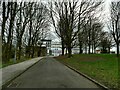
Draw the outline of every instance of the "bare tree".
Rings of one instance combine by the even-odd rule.
[[[15,55],[16,59],[19,60],[20,60],[21,56],[26,53],[22,53],[22,51],[25,52],[25,46],[29,45],[27,46],[33,45],[33,47],[38,45],[38,41],[42,40],[41,39],[46,37],[48,30],[49,25],[48,20],[48,11],[45,5],[33,2],[32,3],[28,2],[3,2],[2,5],[2,38],[3,42],[2,43],[3,49],[2,53],[3,62],[7,62],[12,58],[14,58],[14,52],[16,52]],[[34,48],[32,48],[32,57],[34,57]],[[28,38],[27,36],[28,34]]]
[[[65,34],[64,38],[64,42],[68,51],[68,57],[70,57],[72,52],[72,50],[71,50],[74,45],[73,42],[75,39],[76,34],[77,36],[76,32],[78,31],[73,30],[76,28],[77,16],[77,12],[76,14],[77,10],[76,12],[77,8],[77,3],[79,2],[75,1],[68,1],[66,2],[62,1],[64,2],[59,2],[59,5],[56,1],[55,3],[55,7],[58,9],[54,12],[57,13],[58,13],[59,17],[60,16],[58,20],[59,20],[61,24],[61,22],[64,23],[65,26],[63,26],[63,23],[62,26],[60,27],[63,27],[62,30],[64,27],[64,34],[65,32],[64,36]],[[53,19],[54,24],[54,25],[56,28],[55,24],[55,20],[54,22],[53,18],[54,19],[51,11],[52,21]],[[59,30],[61,30],[60,28]],[[61,32],[60,34],[62,34]],[[63,39],[63,36],[62,37]]]
[[[29,8],[29,4],[27,5],[26,3],[22,3],[21,1],[19,8],[20,8],[20,11],[18,12],[16,20],[18,21],[16,23],[17,27],[16,31],[17,37],[17,43],[16,47],[17,51],[17,59],[20,60],[21,55],[22,43],[22,39],[27,23],[28,25],[29,20],[28,16],[29,18],[29,14],[28,13],[30,12]],[[22,7],[23,7],[23,8],[22,9]]]
[[[7,5],[6,4],[4,1],[2,4],[3,13],[2,11],[2,20],[3,18],[2,23],[2,35],[1,33],[2,37],[2,41],[4,44],[5,40],[4,42],[5,36],[4,35],[5,29],[5,25],[7,20],[9,16],[10,11],[10,7],[11,3],[9,1]]]
[[[110,53],[110,50],[112,46],[113,48],[113,44],[111,34],[107,32],[103,31],[102,30],[100,37],[100,41],[99,46],[101,49],[101,53]]]
[[[6,27],[5,29],[7,19],[8,19],[10,11],[10,3],[6,4],[4,1],[2,4],[2,10],[3,8],[2,15],[2,35],[1,33],[2,37],[2,49],[3,47],[2,52],[2,58],[5,60],[2,60],[6,62],[6,53],[5,55],[6,51],[6,45],[7,47],[5,40],[5,34],[4,36],[5,31]]]
[[[80,34],[81,31],[79,30],[83,30],[82,23],[85,22],[85,18],[87,15],[89,13],[93,11],[102,4],[100,3],[102,2],[87,1],[89,2],[83,1],[82,0],[79,4],[78,1],[73,1],[67,0],[69,1],[56,2],[55,0],[54,4],[55,2],[55,7],[54,9],[52,3],[51,6],[51,16],[55,30],[58,35],[59,36],[61,37],[62,45],[62,51],[64,51],[64,45],[67,49],[68,51],[68,55],[70,58],[72,51],[72,49],[75,45],[76,47],[76,41],[78,34],[79,36],[79,40],[80,44],[79,42],[80,47],[82,47],[81,45],[82,43],[80,39],[80,38],[82,34]],[[58,26],[55,24],[58,23]],[[59,29],[58,27],[59,25]]]
[[[4,38],[2,38],[4,46],[3,48],[3,52],[2,56],[4,56],[2,58],[4,59],[3,62],[7,62],[11,57],[11,50],[12,46],[13,34],[14,22],[17,11],[17,2],[11,2],[7,3],[3,2],[2,5],[3,3],[3,15],[2,30],[2,37]],[[6,28],[6,23],[7,19],[9,21],[8,24],[8,28]],[[7,35],[5,35],[5,32],[7,32]],[[6,14],[7,11],[7,16]]]
[[[31,8],[32,12],[31,10],[30,15],[31,15],[33,12],[34,14],[32,17],[30,16],[30,22],[29,23],[27,32],[29,33],[28,37],[29,37],[27,40],[28,44],[26,46],[30,47],[28,48],[29,54],[30,57],[34,57],[34,51],[35,53],[34,49],[36,45],[37,46],[39,42],[39,44],[40,48],[42,44],[41,40],[44,39],[45,39],[49,29],[48,30],[49,24],[48,20],[49,20],[47,16],[48,16],[48,10],[45,5],[41,4],[43,3],[36,4],[38,3],[34,3],[34,4]],[[27,34],[26,32],[25,34]],[[35,10],[35,13],[34,12]]]
[[[65,17],[64,19],[65,15],[64,17],[64,7],[63,9],[64,5],[63,2],[64,4],[63,0],[62,2],[57,3],[59,2],[54,2],[52,3],[51,1],[50,6],[50,16],[52,20],[52,23],[55,28],[55,32],[57,33],[58,37],[62,38],[61,39],[62,49],[62,55],[64,55],[65,43],[64,38],[65,40],[65,26],[64,21]],[[55,5],[55,8],[52,7]],[[57,18],[57,23],[56,21]]]
[[[78,23],[78,29],[79,33],[78,37],[79,41],[80,53],[82,53],[82,51],[83,41],[82,41],[85,36],[88,36],[87,42],[88,41],[89,41],[88,44],[89,48],[89,52],[90,54],[90,50],[92,41],[91,42],[92,38],[91,36],[92,30],[92,22],[94,22],[93,18],[95,17],[95,13],[98,8],[100,8],[99,5],[100,7],[103,2],[102,1],[98,2],[96,2],[89,0],[91,1],[88,0],[87,2],[83,0],[82,0],[79,8],[79,11],[78,16],[79,16],[78,20],[79,18]],[[83,33],[86,29],[88,33],[88,35],[86,35],[87,33],[84,35],[83,34]],[[85,44],[86,48],[87,48],[87,47]],[[86,27],[88,28],[83,28]]]
[[[119,52],[120,38],[120,1],[116,1],[118,2],[111,2],[111,13],[110,26],[112,27],[109,27],[110,30],[116,44],[117,48],[117,56],[119,56]]]

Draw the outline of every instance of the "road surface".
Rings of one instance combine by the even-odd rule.
[[[41,60],[36,64],[26,71],[21,75],[11,82],[7,87],[8,88],[99,88],[99,90],[103,90],[101,88],[92,82],[75,72],[59,62],[54,59],[55,58],[50,57],[46,57]]]

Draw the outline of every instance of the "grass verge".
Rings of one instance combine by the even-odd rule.
[[[62,56],[56,57],[57,60],[61,62],[69,65],[75,68],[81,72],[89,76],[102,84],[103,84],[109,88],[117,88],[118,86],[118,60],[116,56],[117,55],[111,54],[89,54],[91,55],[85,54],[82,54],[78,55],[73,55],[73,57],[69,58],[65,57],[67,56]]]
[[[16,61],[17,62],[14,62],[14,58],[9,60],[9,62],[0,64],[0,68],[1,68],[11,65],[15,64],[28,60],[32,59],[31,58],[21,57],[21,59]]]

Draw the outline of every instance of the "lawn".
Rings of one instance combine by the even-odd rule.
[[[118,58],[117,60],[116,55],[112,54],[89,54],[91,55],[85,54],[79,54],[81,55],[75,54],[77,55],[73,55],[73,57],[69,58],[65,57],[67,56],[62,56],[56,57],[56,59],[63,63],[65,63],[75,68],[81,72],[87,75],[101,83],[110,88],[117,88],[118,76]]]

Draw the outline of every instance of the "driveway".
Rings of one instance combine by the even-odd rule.
[[[30,68],[25,72],[10,83],[7,87],[10,88],[100,88],[98,89],[102,90],[101,88],[94,83],[85,78],[77,73],[70,69],[53,58],[51,57],[46,57],[41,60],[36,64]]]

